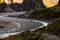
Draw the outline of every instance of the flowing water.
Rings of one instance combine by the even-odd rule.
[[[0,16],[0,21],[5,21],[4,23],[6,22],[8,22],[8,23],[10,22],[10,25],[7,26],[5,24],[3,26],[4,28],[0,30],[0,38],[6,38],[6,37],[9,37],[10,35],[16,35],[16,34],[26,31],[27,30],[33,31],[39,28],[41,28],[48,25],[48,22],[38,21],[38,20],[32,20],[32,19],[21,19],[21,18],[16,18],[16,17],[9,17],[9,15],[12,15],[12,14],[9,14],[7,15],[7,14],[3,14]],[[50,35],[46,33],[42,35],[45,37],[46,40],[60,40],[60,38],[58,36],[55,36],[55,35]],[[15,16],[17,15],[18,16],[19,14],[22,15],[22,13],[24,14],[24,12],[21,13],[21,14],[19,13],[15,15],[15,14],[13,14]],[[29,16],[29,14],[28,15]],[[25,16],[26,16],[26,15]],[[3,23],[3,22],[2,22]],[[1,25],[1,24],[0,24]]]
[[[21,18],[8,17],[9,15],[15,15],[16,16],[16,15],[21,15],[24,14],[24,12],[21,12],[17,14],[16,15],[12,13],[12,14],[8,14],[8,13],[5,14],[3,13],[3,14],[1,14],[1,16],[0,16],[0,25],[5,28],[0,28],[1,30],[0,30],[0,38],[5,38],[5,37],[9,37],[9,35],[15,35],[15,34],[18,34],[19,32],[22,32],[27,30],[30,30],[32,31],[39,28],[42,28],[43,26],[47,26],[49,24],[45,22],[42,22],[42,21],[32,20],[32,19],[21,19]],[[1,23],[3,23],[3,26],[2,25]],[[6,25],[6,23],[9,23]],[[29,14],[27,16],[29,16]],[[25,12],[25,13],[27,13]],[[5,24],[4,24],[5,23]],[[10,25],[9,24],[10,24]],[[7,36],[6,35],[7,35]]]

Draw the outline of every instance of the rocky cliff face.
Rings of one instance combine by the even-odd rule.
[[[11,12],[16,11],[14,12],[24,11],[35,10],[45,8],[42,2],[42,0],[23,0],[25,1],[21,4],[17,3],[6,5],[8,4],[5,4],[2,6],[6,9],[3,9],[7,12]],[[5,5],[5,7],[3,6]]]

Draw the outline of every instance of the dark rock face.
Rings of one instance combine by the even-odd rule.
[[[16,4],[11,4],[10,7],[14,10],[18,12],[19,11],[27,11],[35,8],[36,5],[31,1],[33,0],[23,0],[25,1],[21,4],[15,3]]]
[[[43,4],[42,0],[24,0],[22,4],[16,3],[8,5],[10,6],[9,8],[17,12],[24,11],[35,10],[45,8],[44,4]],[[2,7],[3,9],[3,7],[6,8],[9,6],[6,4],[5,3],[1,5]],[[6,10],[7,10],[8,9],[6,9]]]
[[[12,9],[17,12],[20,11],[21,5],[17,3],[13,4],[10,5],[11,9]]]
[[[0,26],[0,28],[5,28],[2,26]]]
[[[6,7],[5,3],[1,4],[0,5],[0,13],[4,12],[4,8],[6,8]]]

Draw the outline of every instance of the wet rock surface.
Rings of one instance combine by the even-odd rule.
[[[42,34],[45,40],[60,40],[60,37],[59,37],[55,35],[50,35],[46,33],[45,33],[43,34]]]

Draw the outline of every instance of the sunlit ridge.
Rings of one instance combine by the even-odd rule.
[[[5,2],[7,4],[17,3],[22,4],[23,2],[23,0],[0,0],[0,4]]]
[[[48,8],[56,6],[59,2],[59,0],[42,0],[44,5]]]

